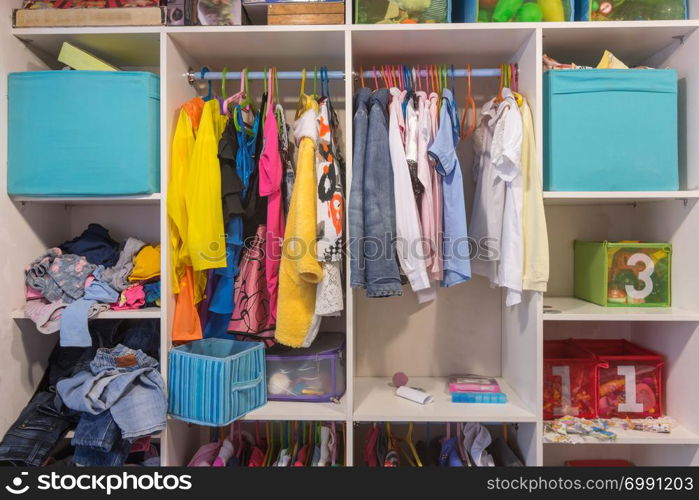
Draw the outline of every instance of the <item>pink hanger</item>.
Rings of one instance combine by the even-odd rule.
[[[244,80],[244,69],[241,73],[241,78],[240,91],[237,93],[229,97],[224,101],[223,106],[226,116],[230,116],[229,106],[234,103],[239,104],[245,95]]]
[[[376,67],[374,65],[373,67],[373,72],[375,85],[375,89],[378,90],[379,88],[379,84],[376,71]]]

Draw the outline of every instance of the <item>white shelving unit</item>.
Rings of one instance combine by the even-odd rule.
[[[156,319],[161,317],[161,312],[160,308],[154,307],[149,307],[140,309],[119,311],[117,310],[111,310],[103,312],[94,317],[93,319]],[[23,310],[19,309],[11,312],[11,317],[16,320],[22,320],[29,319],[25,314]]]
[[[696,258],[699,247],[699,142],[689,139],[699,134],[699,67],[695,59],[699,49],[699,19],[685,21],[509,24],[281,26],[3,29],[0,33],[0,72],[58,69],[55,57],[64,41],[72,42],[122,67],[157,72],[161,79],[161,194],[144,197],[88,198],[9,198],[1,187],[0,206],[3,214],[2,269],[5,280],[0,295],[8,320],[0,324],[2,374],[0,392],[9,395],[0,414],[0,433],[10,425],[30,397],[42,375],[55,338],[26,331],[23,312],[23,267],[44,249],[77,234],[90,222],[100,222],[119,240],[131,235],[167,246],[166,191],[171,140],[179,106],[205,88],[191,88],[184,77],[190,67],[231,68],[276,66],[283,71],[324,65],[347,73],[382,64],[453,64],[457,66],[492,67],[502,63],[519,63],[521,88],[534,112],[541,161],[542,95],[541,55],[582,64],[596,64],[606,47],[627,63],[677,68],[681,87],[681,190],[676,192],[545,193],[551,253],[551,279],[547,296],[527,292],[521,305],[506,309],[502,294],[482,279],[439,292],[436,302],[420,306],[411,291],[401,298],[378,300],[364,298],[363,292],[348,291],[345,317],[327,326],[347,334],[347,392],[339,404],[271,402],[246,416],[246,420],[320,420],[346,423],[346,463],[354,464],[365,425],[382,421],[506,423],[515,430],[511,434],[528,465],[561,465],[564,460],[582,457],[623,457],[641,465],[699,465],[699,396],[691,385],[699,374],[695,360],[699,352],[699,264]],[[616,443],[591,446],[542,445],[543,339],[573,336],[624,337],[666,355],[665,409],[679,424],[672,434],[664,436],[622,433]],[[673,307],[666,310],[604,308],[573,299],[572,241],[576,239],[638,239],[673,243]],[[510,399],[507,405],[451,404],[446,398],[446,376],[459,372],[487,373],[498,377]],[[171,419],[161,438],[164,465],[184,465],[208,436],[208,429]],[[173,299],[168,280],[168,251],[162,253],[162,308],[156,311],[110,312],[99,317],[160,317],[162,374],[167,378],[167,355],[171,345]],[[351,184],[352,98],[357,82],[349,78],[331,83],[331,91],[341,124],[341,141],[347,162],[346,190]],[[394,396],[387,380],[396,370],[408,373],[412,385],[424,387],[435,396],[435,403],[424,408]],[[470,141],[459,148],[469,210],[473,191],[470,169],[473,153]],[[299,82],[280,82],[280,97],[292,122],[299,89]],[[477,79],[472,83],[478,106],[496,93],[496,79]],[[8,22],[10,10],[21,2],[14,0],[0,6],[0,16]],[[6,165],[6,136],[0,137],[0,164]],[[466,83],[459,81],[455,90],[461,107]],[[0,102],[0,120],[6,120],[6,101]],[[256,97],[262,93],[260,82],[250,84]],[[0,94],[6,94],[6,80],[1,79]],[[347,2],[347,20],[351,20],[351,2]]]

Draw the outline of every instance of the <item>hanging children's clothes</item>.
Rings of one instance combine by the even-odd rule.
[[[549,252],[547,230],[542,188],[537,159],[533,119],[531,110],[526,100],[523,97],[519,107],[522,118],[523,132],[521,157],[524,188],[523,223],[523,250],[524,254],[523,289],[541,292],[546,292],[549,275]]]
[[[402,288],[394,241],[396,233],[396,207],[388,128],[388,105],[390,94],[388,89],[379,89],[369,96],[369,115],[365,140],[365,145],[361,145],[362,133],[358,134],[355,155],[364,150],[364,160],[359,163],[363,169],[363,174],[353,175],[353,185],[363,180],[362,191],[361,220],[363,221],[363,246],[359,250],[362,256],[366,253],[372,257],[362,260],[365,268],[364,284],[367,297],[386,297],[403,295]],[[357,98],[362,99],[361,91]]]
[[[421,247],[420,232],[418,213],[409,168],[401,138],[400,123],[402,119],[402,110],[401,91],[393,87],[390,92],[393,97],[390,108],[389,142],[391,163],[393,172],[397,242],[396,249],[402,268],[415,292],[431,289],[426,270],[424,259],[413,250]],[[431,294],[426,297],[418,295],[419,302],[432,299]]]
[[[365,87],[361,87],[354,98],[353,135],[353,148],[352,181],[349,202],[349,236],[350,284],[352,288],[366,287],[366,280],[364,254],[364,202],[363,198],[364,188],[364,167],[367,143],[368,125],[369,120],[368,111],[372,91]]]
[[[276,112],[279,129],[278,144],[279,142],[279,149],[284,171],[282,192],[284,205],[284,215],[288,217],[289,208],[293,191],[295,176],[295,167],[293,161],[293,157],[292,144],[289,140],[289,129],[285,117],[285,112],[281,104],[277,104],[276,108]]]
[[[245,249],[242,255],[240,265],[240,272],[235,281],[235,306],[228,329],[237,332],[261,335],[267,329],[270,315],[269,310],[269,292],[265,275],[265,239],[267,230],[265,226],[261,225],[249,247]],[[269,331],[269,336],[273,336],[273,332]]]
[[[474,167],[474,177],[476,181],[472,223],[472,235],[478,241],[487,241],[489,254],[479,258],[474,272],[486,276],[493,286],[502,286],[508,289],[506,300],[508,306],[518,304],[521,300],[523,264],[522,220],[523,188],[521,169],[522,119],[515,99],[509,89],[502,89],[503,100],[498,104],[493,99],[482,107],[482,119],[474,137],[474,143],[477,154]]]
[[[200,124],[192,154],[190,172],[185,196],[188,219],[187,238],[188,253],[195,271],[199,271],[226,267],[226,246],[224,238],[224,227],[221,206],[221,184],[220,167],[218,159],[218,144],[226,123],[226,117],[220,114],[220,107],[217,100],[212,100],[205,103]]]
[[[302,94],[303,106],[294,126],[294,130],[298,148],[297,174],[285,234],[285,245],[280,268],[279,297],[275,337],[278,342],[293,347],[300,347],[314,325],[315,315],[316,289],[323,276],[321,267],[316,258],[315,248],[316,232],[316,185],[315,172],[316,146],[318,138],[318,105],[311,97]]]
[[[458,137],[453,122],[453,112],[454,104],[452,92],[448,89],[443,89],[442,104],[439,129],[429,150],[429,154],[436,162],[435,168],[443,178],[442,186],[443,190],[443,225],[444,229],[443,244],[443,257],[444,275],[441,286],[449,287],[469,280],[471,276],[470,255],[465,205],[463,179],[460,165],[456,151]]]
[[[436,245],[436,257],[433,261],[432,268],[429,270],[433,279],[442,281],[444,277],[444,267],[443,254],[444,246],[443,242],[444,230],[443,203],[443,182],[442,177],[436,169],[436,162],[429,154],[429,149],[432,145],[437,135],[439,120],[438,109],[439,97],[437,93],[432,92],[429,96],[426,106],[428,107],[431,130],[427,147],[429,162],[430,160],[433,193],[432,198],[434,205],[434,217],[435,231],[437,236],[435,241]]]
[[[317,257],[323,269],[323,278],[317,288],[315,315],[320,316],[338,316],[344,307],[342,288],[341,268],[343,244],[344,204],[342,189],[342,181],[333,134],[333,118],[330,112],[329,98],[325,97],[319,101],[319,140],[316,163],[317,195]],[[307,338],[304,347],[309,347],[313,339]]]
[[[266,283],[269,299],[269,325],[274,325],[276,321],[278,290],[278,278],[284,232],[284,217],[282,195],[282,187],[283,167],[279,147],[278,125],[275,110],[273,92],[274,73],[270,74],[266,115],[263,133],[264,143],[263,151],[259,160],[259,196],[267,198],[267,209],[266,226],[268,233],[265,238],[265,267]]]
[[[429,279],[433,281],[441,281],[442,276],[435,261],[438,259],[437,248],[439,240],[435,218],[436,211],[432,181],[433,181],[433,172],[437,175],[429,163],[428,148],[431,142],[431,120],[427,95],[423,92],[417,92],[418,106],[417,139],[417,173],[419,181],[424,188],[418,200],[423,253],[425,257],[425,263]]]

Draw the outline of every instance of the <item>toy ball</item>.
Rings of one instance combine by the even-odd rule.
[[[479,4],[481,8],[489,9],[493,9],[496,5],[498,2],[498,0],[479,0]]]
[[[406,385],[407,385],[409,379],[407,375],[405,373],[401,372],[397,372],[393,375],[392,380],[392,382],[395,387],[400,387]]]
[[[608,15],[612,12],[613,8],[612,3],[608,2],[605,2],[601,3],[599,8],[599,12],[604,15]]]
[[[532,2],[523,4],[517,13],[515,17],[516,21],[521,22],[541,22],[543,19],[543,13],[539,5],[535,3]]]
[[[286,394],[290,392],[291,384],[291,379],[284,373],[279,372],[274,374],[269,378],[268,385],[268,393],[278,395],[281,394]]]

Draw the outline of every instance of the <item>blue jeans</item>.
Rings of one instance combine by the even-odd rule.
[[[121,438],[121,431],[108,410],[96,415],[82,413],[73,438],[71,442],[75,448],[74,462],[80,466],[120,466],[124,464],[128,456],[131,445],[130,441]]]
[[[0,444],[0,463],[4,462],[20,466],[40,466],[48,457],[57,442],[74,423],[76,415],[57,401],[56,394],[49,392],[38,392],[21,413],[19,417],[8,431]]]
[[[73,410],[97,415],[109,409],[114,420],[121,430],[122,439],[130,439],[148,435],[165,429],[167,404],[163,379],[158,370],[158,362],[141,351],[136,351],[119,344],[112,349],[99,349],[90,366],[90,371],[82,371],[70,378],[59,381],[57,385],[58,392],[66,405]]]
[[[363,244],[364,238],[364,224],[363,217],[364,203],[363,199],[364,183],[364,167],[368,127],[368,104],[372,93],[367,87],[362,87],[355,96],[354,100],[355,112],[353,120],[353,136],[354,140],[353,153],[352,180],[349,203],[349,230],[350,272],[351,286],[354,288],[366,286],[366,281]]]
[[[396,226],[393,175],[389,149],[387,108],[389,97],[389,89],[379,89],[371,96],[364,170],[363,210],[364,230],[363,252],[366,269],[366,292],[368,297],[382,297],[399,296],[403,294],[395,244]]]

